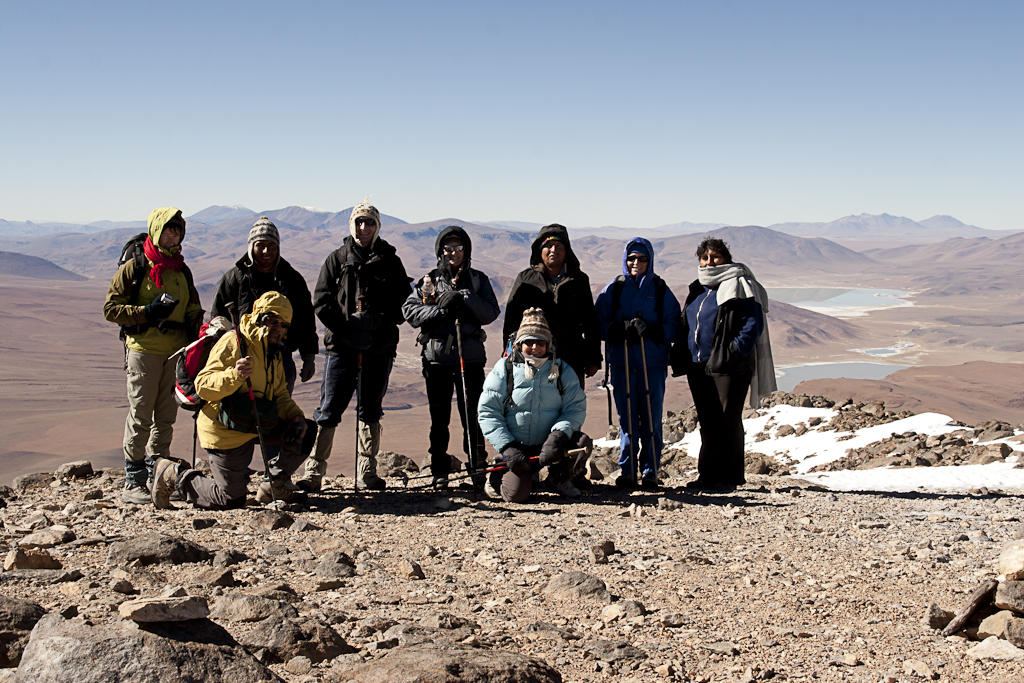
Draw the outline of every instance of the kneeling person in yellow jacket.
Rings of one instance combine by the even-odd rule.
[[[176,489],[185,500],[200,508],[224,509],[244,506],[249,477],[248,468],[258,441],[246,379],[250,380],[257,400],[265,443],[283,446],[278,455],[267,459],[273,487],[263,482],[256,495],[257,502],[269,502],[274,498],[288,502],[302,495],[290,482],[290,476],[305,459],[299,448],[306,430],[304,415],[288,393],[282,357],[285,347],[283,340],[292,317],[292,307],[287,298],[277,292],[266,292],[255,302],[251,313],[242,316],[239,328],[243,349],[235,332],[226,333],[214,346],[205,367],[196,376],[195,383],[199,396],[207,402],[198,418],[199,441],[209,455],[211,477],[204,476],[181,460],[159,459],[156,464],[152,499],[156,508],[171,508],[170,495]]]

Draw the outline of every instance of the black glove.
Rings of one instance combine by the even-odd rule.
[[[562,430],[557,430],[550,433],[542,446],[539,458],[539,462],[541,466],[549,466],[558,462],[567,451],[567,446],[570,438]]]
[[[652,323],[647,325],[644,335],[647,339],[656,344],[661,344],[664,340],[664,331],[662,326],[656,323]]]
[[[520,476],[528,476],[530,473],[529,458],[522,449],[522,444],[515,442],[511,442],[502,449],[501,453],[509,470],[510,471]]]
[[[382,315],[378,313],[371,313],[362,311],[353,312],[352,318],[358,321],[364,331],[371,332],[378,329],[381,325],[383,321]]]
[[[607,333],[607,342],[613,346],[621,346],[625,343],[626,335],[626,329],[629,325],[629,322],[610,323]]]
[[[626,335],[627,342],[634,344],[638,343],[641,337],[643,337],[647,329],[647,323],[639,316],[627,322]]]
[[[282,440],[286,445],[290,445],[298,443],[303,430],[304,424],[300,422],[290,422],[287,426],[282,437]]]
[[[454,312],[462,304],[464,297],[460,291],[456,290],[448,290],[437,296],[437,306],[448,312]]]
[[[148,321],[156,321],[165,319],[170,316],[177,304],[175,301],[162,301],[162,296],[144,307],[143,312]]]

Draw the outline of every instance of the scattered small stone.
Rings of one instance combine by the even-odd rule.
[[[63,565],[59,560],[51,556],[45,549],[30,549],[26,550],[19,547],[8,552],[4,562],[4,571],[31,569],[45,569],[49,570],[62,569]]]
[[[132,583],[128,580],[124,578],[114,578],[109,585],[110,590],[119,593],[127,595],[135,593],[135,589]]]
[[[217,524],[217,520],[212,518],[193,518],[191,522],[192,528],[196,530],[204,530],[213,527]]]
[[[994,636],[990,636],[980,643],[967,651],[967,656],[974,659],[992,661],[1020,661],[1024,660],[1024,650]]]
[[[425,578],[423,571],[419,564],[413,561],[406,559],[401,559],[398,564],[398,571],[401,576],[408,579],[420,580]]]
[[[289,514],[277,510],[263,509],[255,513],[252,520],[253,526],[256,528],[270,531],[289,528],[294,522],[294,518]]]

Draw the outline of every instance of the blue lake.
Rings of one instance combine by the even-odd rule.
[[[778,390],[783,391],[792,391],[800,382],[813,379],[834,378],[862,379],[879,380],[894,372],[907,368],[908,366],[863,362],[839,363],[811,365],[776,369]]]

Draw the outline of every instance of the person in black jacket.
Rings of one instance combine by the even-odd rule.
[[[751,406],[757,408],[761,398],[776,390],[775,379],[765,315],[769,309],[767,293],[747,266],[733,262],[727,243],[717,238],[705,238],[698,247],[696,255],[699,259],[698,279],[690,284],[671,358],[674,377],[686,373],[700,424],[701,446],[698,461],[698,479],[685,484],[687,488],[727,491],[745,483],[744,456],[743,403],[749,389]]]
[[[399,340],[398,325],[404,322],[401,308],[410,290],[410,280],[394,247],[378,237],[380,229],[380,212],[365,201],[353,208],[350,218],[350,235],[344,239],[342,246],[328,255],[321,269],[314,293],[314,308],[317,316],[325,326],[324,343],[326,355],[321,390],[320,406],[312,413],[318,429],[314,451],[306,461],[304,476],[295,484],[308,491],[319,491],[333,444],[333,436],[342,416],[358,386],[358,450],[355,476],[362,487],[381,491],[386,484],[376,473],[376,456],[380,447],[382,406]]]
[[[251,313],[254,303],[263,294],[269,291],[276,291],[287,297],[293,308],[293,317],[285,339],[287,352],[283,357],[288,393],[293,394],[297,372],[292,355],[297,350],[303,363],[299,377],[302,382],[309,381],[315,372],[315,360],[319,347],[311,296],[304,278],[280,254],[280,237],[278,229],[267,216],[261,216],[250,230],[246,255],[239,259],[234,266],[222,276],[213,303],[211,317],[220,316],[237,321],[244,315]]]
[[[448,453],[452,393],[454,389],[464,429],[463,448],[467,455],[470,469],[475,470],[486,461],[486,446],[477,419],[477,405],[483,384],[486,356],[484,347],[485,335],[482,327],[494,321],[500,313],[500,308],[488,278],[484,273],[471,268],[472,243],[468,234],[460,226],[444,226],[434,242],[439,265],[420,280],[403,305],[403,314],[411,326],[422,329],[417,341],[422,344],[422,362],[431,420],[429,452],[434,485],[445,489],[451,469],[451,457]],[[463,390],[463,374],[468,402]]]
[[[557,355],[571,366],[579,379],[581,386],[598,371],[602,362],[600,324],[596,313],[588,276],[580,268],[580,262],[572,250],[566,227],[558,224],[552,224],[542,228],[532,245],[530,267],[519,273],[511,288],[506,306],[503,333],[506,347],[517,332],[525,310],[536,307],[541,308],[550,324]]]

